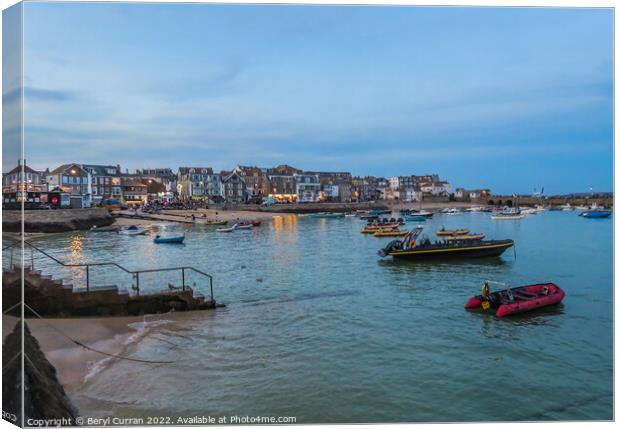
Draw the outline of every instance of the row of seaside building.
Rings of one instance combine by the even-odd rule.
[[[348,172],[327,172],[305,171],[286,165],[269,168],[238,165],[230,171],[215,172],[211,167],[179,167],[176,173],[171,169],[164,168],[137,170],[133,173],[123,172],[120,166],[72,163],[60,165],[52,170],[39,171],[19,162],[16,167],[3,175],[3,200],[4,204],[24,200],[28,202],[58,204],[87,207],[100,204],[107,199],[115,199],[130,205],[141,205],[151,200],[168,201],[184,201],[197,200],[218,203],[235,203],[348,202],[382,200],[418,201],[422,198],[434,198],[477,199],[488,190],[465,191],[459,187],[453,194],[450,184],[435,174],[418,176],[398,176],[387,178],[371,177],[354,177]]]

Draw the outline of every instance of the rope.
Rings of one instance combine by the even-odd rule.
[[[20,305],[21,305],[21,301],[17,303],[12,306],[6,310],[3,311],[3,314],[6,314],[16,307]]]
[[[95,349],[82,343],[79,341],[74,339],[56,327],[48,323],[45,324],[75,344],[84,348],[90,351],[101,354],[106,356],[124,360],[142,363],[157,364],[171,364],[177,361],[154,361],[128,357],[105,352],[100,350]],[[26,304],[24,304],[32,313],[40,319],[43,320],[45,319],[29,306]]]

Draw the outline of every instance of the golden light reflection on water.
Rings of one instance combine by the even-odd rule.
[[[274,232],[271,234],[272,244],[272,256],[275,262],[287,265],[294,262],[298,256],[296,251],[298,234],[297,235],[298,223],[298,218],[294,215],[286,215],[284,216],[274,216],[273,221],[269,225],[270,232]]]
[[[269,224],[271,230],[277,233],[288,232],[292,232],[296,231],[297,227],[298,217],[293,215],[282,216],[278,215],[273,217],[273,222]]]
[[[72,236],[68,245],[68,257],[67,264],[83,264],[87,262],[87,260],[84,254],[83,243],[84,239],[84,235],[80,234],[76,234]],[[85,268],[81,267],[71,267],[70,269],[72,278],[75,280],[80,281],[85,277]]]

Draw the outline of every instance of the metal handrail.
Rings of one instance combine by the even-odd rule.
[[[143,273],[147,273],[173,271],[181,270],[182,276],[182,290],[186,291],[185,278],[185,271],[192,271],[209,278],[209,283],[211,299],[213,301],[213,277],[209,274],[190,266],[174,267],[154,269],[139,270],[133,271],[113,262],[83,263],[73,264],[69,263],[65,263],[29,242],[24,240],[23,243],[24,244],[37,251],[57,263],[65,267],[86,267],[86,290],[89,291],[90,285],[90,267],[99,266],[113,266],[129,274],[136,278],[136,285],[135,289],[138,297],[140,295],[139,282],[139,275]],[[3,248],[3,251],[13,247],[22,242],[20,241],[9,245]],[[34,262],[32,262],[32,268],[34,268]]]

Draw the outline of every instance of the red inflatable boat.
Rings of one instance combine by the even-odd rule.
[[[470,309],[483,308],[484,310],[495,311],[496,317],[502,317],[513,314],[525,312],[560,303],[563,299],[565,295],[564,291],[559,287],[553,283],[543,283],[512,288],[494,292],[490,292],[485,298],[480,294],[469,299],[465,306],[466,309]]]

